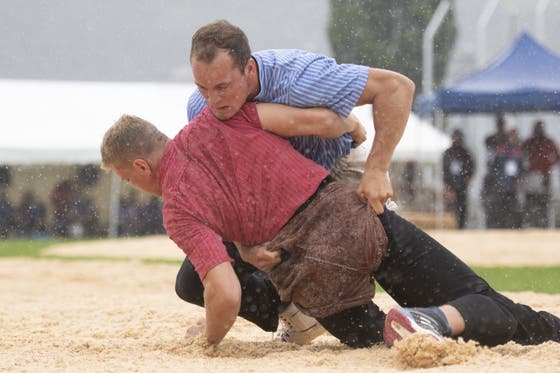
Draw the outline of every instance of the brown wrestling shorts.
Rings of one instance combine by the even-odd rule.
[[[281,251],[282,262],[270,272],[271,279],[277,289],[282,301],[292,301],[305,313],[313,317],[322,318],[339,312],[345,309],[364,304],[371,300],[375,293],[372,274],[379,266],[386,251],[388,240],[380,220],[367,202],[359,199],[356,193],[357,184],[332,182],[320,189],[309,205],[297,213],[266,246],[269,251]]]

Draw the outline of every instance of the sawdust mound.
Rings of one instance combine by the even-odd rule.
[[[431,368],[441,366],[460,364],[466,362],[473,356],[479,352],[482,348],[472,341],[464,342],[462,339],[454,340],[446,338],[442,341],[437,341],[430,335],[420,333],[416,333],[407,337],[400,341],[395,342],[394,349],[399,363],[405,368]]]

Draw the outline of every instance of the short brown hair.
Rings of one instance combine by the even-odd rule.
[[[114,165],[119,167],[126,166],[136,158],[140,157],[149,158],[154,151],[166,145],[168,137],[162,133],[151,123],[138,117],[124,114],[105,132],[101,147],[102,167],[107,169]]]
[[[224,49],[231,56],[235,64],[243,72],[248,60],[251,56],[251,51],[248,39],[244,32],[238,27],[233,25],[225,20],[218,20],[202,27],[196,31],[192,38],[190,57],[191,62],[194,58],[197,60],[208,63],[213,61],[219,51]]]

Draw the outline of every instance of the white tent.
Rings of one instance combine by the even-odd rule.
[[[439,229],[443,226],[443,202],[442,157],[443,153],[451,144],[450,136],[439,130],[427,121],[421,119],[415,114],[411,112],[404,133],[393,154],[393,162],[415,161],[421,164],[423,184],[428,187],[433,189],[435,194],[434,211],[437,217],[436,224]],[[361,145],[352,151],[349,156],[349,163],[356,168],[362,168],[371,149],[375,132],[373,125],[373,115],[371,105],[364,105],[353,110],[354,114],[358,117],[367,130],[367,140]]]
[[[0,80],[0,99],[3,104],[2,116],[3,120],[0,138],[0,164],[39,164],[83,164],[100,162],[100,147],[103,135],[108,128],[124,113],[137,115],[155,124],[163,132],[172,138],[187,122],[186,105],[189,96],[196,87],[192,84],[77,82]],[[119,180],[113,174],[109,202],[109,236],[116,236],[118,219]]]
[[[0,164],[55,164],[98,163],[100,159],[99,149],[104,132],[124,113],[136,115],[152,122],[169,136],[174,136],[187,122],[186,107],[187,99],[196,86],[189,84],[151,83],[118,83],[0,80],[0,99],[2,103],[2,132],[0,136]]]
[[[436,128],[428,122],[421,119],[416,114],[411,113],[406,126],[405,131],[400,141],[395,150],[393,157],[393,161],[405,161],[414,160],[423,163],[430,163],[435,164],[441,160],[442,154],[451,144],[451,140],[449,136]],[[350,154],[349,161],[354,164],[363,164],[370,152],[375,132],[373,125],[372,105],[364,105],[354,109],[353,112],[360,120],[367,130],[367,140]]]

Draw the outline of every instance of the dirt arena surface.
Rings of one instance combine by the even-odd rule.
[[[479,371],[560,372],[560,343],[550,343],[531,347],[509,344],[489,349],[453,341],[437,344],[422,338],[411,338],[396,348],[390,349],[384,346],[353,350],[341,345],[334,337],[322,336],[311,345],[302,347],[274,341],[270,335],[240,318],[217,351],[206,350],[200,340],[188,341],[183,339],[184,331],[203,315],[203,310],[180,301],[174,293],[174,281],[178,264],[144,264],[140,258],[182,258],[181,252],[165,237],[149,237],[142,239],[111,240],[54,248],[47,253],[58,256],[113,257],[125,260],[4,259],[0,261],[0,359],[0,371],[5,372],[249,372],[386,372],[418,369],[432,367],[429,371],[465,372]],[[560,232],[552,231],[500,232],[464,232],[443,231],[431,233],[472,265],[560,265]],[[525,292],[506,294],[516,301],[560,315],[560,296]],[[380,293],[375,300],[385,310],[393,305],[392,299]]]

